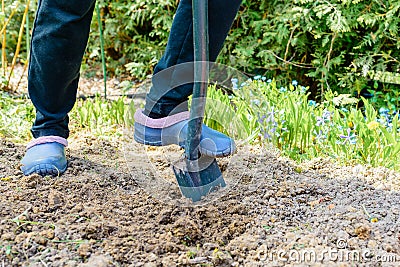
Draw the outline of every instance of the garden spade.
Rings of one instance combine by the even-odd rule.
[[[194,83],[190,114],[188,125],[188,129],[185,147],[185,158],[179,163],[174,165],[173,169],[181,191],[182,195],[193,200],[194,202],[198,201],[204,196],[218,188],[226,185],[219,167],[215,158],[199,154],[199,147],[207,93],[207,85],[209,72],[208,57],[208,0],[192,0],[193,18],[194,61]]]

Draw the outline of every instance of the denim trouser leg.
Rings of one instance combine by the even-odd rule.
[[[40,0],[39,3],[32,37],[31,54],[29,69],[28,88],[30,97],[36,109],[36,119],[32,128],[32,133],[35,138],[42,136],[55,135],[67,138],[69,134],[68,125],[68,113],[72,108],[76,100],[76,93],[79,77],[79,71],[82,58],[87,42],[94,6],[95,0],[80,1],[76,0]],[[176,14],[165,53],[157,65],[154,72],[156,74],[177,64],[193,61],[192,11],[191,0],[181,0]],[[241,0],[209,0],[209,21],[210,60],[214,62],[221,49],[224,41],[239,7]],[[165,77],[154,75],[153,85],[146,99],[146,108],[162,115],[166,115],[181,103],[185,102],[192,91],[192,85],[188,84],[174,88],[170,86],[170,77]],[[154,108],[150,108],[155,104]]]
[[[36,109],[36,119],[31,130],[35,138],[42,136],[55,135],[67,138],[69,134],[68,125],[68,113],[72,108],[76,100],[76,93],[78,84],[80,67],[82,59],[87,43],[90,25],[94,8],[95,0],[40,0],[38,4],[38,8],[33,32],[32,36],[28,84],[29,95]]]
[[[173,71],[167,71],[177,64],[188,62],[193,62],[194,58],[193,41],[192,4],[192,0],[181,0],[176,13],[171,30],[167,46],[163,56],[158,63],[155,68],[152,80],[153,84],[146,98],[145,113],[149,114],[150,112],[163,116],[181,111],[187,109],[187,104],[180,105],[188,100],[188,96],[192,95],[193,84],[189,83],[175,87],[173,84],[179,84],[179,81],[172,81],[173,76],[175,80],[185,76],[184,80],[190,80],[186,76],[193,76],[193,65],[188,64],[189,68],[180,68]],[[235,17],[242,0],[209,0],[209,10],[208,14],[209,20],[209,59],[211,62],[215,61],[221,49]]]

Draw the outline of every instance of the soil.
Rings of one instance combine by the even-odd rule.
[[[171,166],[183,155],[179,147],[146,147],[133,142],[130,129],[124,131],[121,138],[100,138],[84,132],[75,133],[69,140],[67,151],[69,169],[60,177],[23,176],[19,166],[25,147],[0,138],[0,266],[67,266],[71,267],[110,266],[358,266],[400,266],[400,174],[387,169],[362,166],[340,166],[327,159],[316,159],[299,165],[284,157],[271,147],[239,144],[237,154],[230,158],[218,159],[227,186],[195,203],[181,196]],[[80,92],[90,96],[93,83],[82,80]],[[117,88],[118,81],[108,81]]]
[[[171,169],[172,162],[183,154],[178,147],[146,147],[132,142],[128,134],[123,140],[107,140],[80,133],[71,138],[68,153],[69,167],[66,173],[59,177],[23,176],[18,166],[25,148],[5,140],[0,141],[0,266],[232,266],[400,266],[400,180],[397,173],[381,168],[368,168],[364,166],[341,167],[321,158],[298,166],[269,147],[240,145],[235,157],[218,160],[228,186],[195,204],[181,197]]]

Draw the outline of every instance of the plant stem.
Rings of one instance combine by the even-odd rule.
[[[98,22],[99,27],[101,52],[102,66],[103,73],[104,89],[104,97],[106,100],[107,96],[107,88],[106,84],[107,78],[106,66],[104,48],[104,40],[102,24],[101,18],[100,9],[97,3],[96,4],[96,10]]]
[[[369,217],[367,218],[371,218],[371,216],[367,210],[366,209],[364,205],[362,205],[362,206],[364,213]]]
[[[3,26],[3,27],[0,32],[0,35],[2,35],[5,31],[9,22],[10,22],[11,18],[13,17],[17,10],[18,6],[19,3],[18,2],[15,8],[14,8],[9,17],[7,21]]]
[[[29,8],[30,0],[27,0],[27,3],[24,12],[20,28],[17,45],[14,57],[12,63],[11,68],[8,79],[8,85],[10,82],[11,77],[13,73],[13,72],[17,59],[19,55],[20,48],[22,40],[23,33],[25,24],[25,22]]]
[[[6,35],[4,32],[2,42],[2,63],[3,75],[5,75],[6,69],[6,60],[5,53],[6,39]],[[4,0],[2,0],[2,11],[4,14],[5,10]],[[6,22],[5,21],[5,19],[3,19],[2,23]]]
[[[26,61],[27,60],[26,64],[28,64],[30,51],[30,31],[29,18],[29,14],[28,14],[27,13],[26,20],[26,45],[27,57]],[[27,5],[28,11],[29,9],[29,1]],[[29,10],[28,12],[29,13]]]
[[[7,38],[6,32],[4,32],[2,42],[2,66],[3,74],[5,77],[6,73],[7,65],[6,48],[6,36]]]

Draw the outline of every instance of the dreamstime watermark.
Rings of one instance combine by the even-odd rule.
[[[347,241],[343,239],[337,239],[336,248],[328,248],[318,249],[314,248],[294,249],[285,250],[283,249],[268,249],[267,245],[263,244],[257,251],[257,259],[263,262],[274,262],[297,263],[312,263],[335,262],[353,262],[360,263],[365,262],[388,263],[393,263],[400,262],[400,256],[394,253],[380,252],[379,253],[367,248],[358,250],[352,250],[347,248]]]

